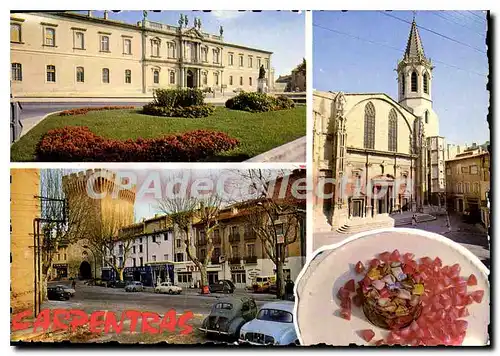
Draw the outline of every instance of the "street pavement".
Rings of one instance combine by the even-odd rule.
[[[179,295],[157,294],[150,292],[127,292],[122,288],[110,288],[95,286],[88,286],[79,280],[75,288],[76,292],[74,297],[67,301],[45,301],[41,309],[64,309],[68,310],[75,309],[82,310],[89,315],[95,311],[114,312],[119,321],[122,313],[129,310],[158,313],[162,318],[168,310],[174,309],[178,317],[188,311],[193,312],[193,318],[187,322],[193,327],[193,333],[187,336],[175,333],[168,335],[150,335],[141,333],[142,323],[140,318],[137,323],[136,332],[130,332],[130,319],[125,320],[123,325],[125,332],[118,335],[113,333],[105,334],[95,334],[89,335],[84,339],[80,336],[73,334],[66,336],[58,336],[64,340],[68,339],[72,341],[95,342],[116,341],[129,343],[140,342],[152,343],[164,341],[172,343],[201,343],[213,340],[206,338],[206,335],[198,330],[204,318],[209,315],[213,304],[220,298],[241,296],[246,295],[254,298],[259,308],[266,303],[275,299],[274,295],[249,293],[240,289],[231,294],[222,294],[216,293],[208,295],[200,295],[198,289],[194,290],[189,289],[185,290]],[[71,286],[69,281],[61,282],[56,281],[48,283],[51,285],[57,284]]]
[[[124,288],[110,288],[95,286],[87,286],[80,282],[77,283],[75,296],[68,301],[47,301],[43,307],[48,307],[52,308],[56,305],[61,308],[76,308],[91,312],[97,310],[106,310],[120,313],[125,310],[134,310],[154,312],[163,315],[163,313],[173,308],[180,314],[189,311],[199,315],[209,315],[212,306],[218,298],[246,295],[255,298],[257,306],[261,306],[265,303],[274,300],[274,296],[267,294],[260,294],[248,293],[244,291],[237,291],[232,294],[225,294],[215,293],[208,295],[200,295],[197,290],[184,290],[180,295],[158,294],[150,292],[125,292]],[[65,284],[70,285],[70,283],[52,282],[49,284]]]
[[[447,223],[445,215],[441,216],[437,216],[436,220],[418,223],[415,227],[411,225],[404,226],[408,228],[414,228],[436,233],[440,234],[462,245],[467,248],[479,258],[490,269],[490,251],[487,231],[479,226],[463,222],[460,214],[449,214],[451,229],[449,229]],[[342,234],[335,231],[327,232],[315,232],[313,236],[313,251],[323,246],[338,243],[351,235],[346,234]]]

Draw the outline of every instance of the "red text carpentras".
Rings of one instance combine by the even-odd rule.
[[[27,310],[14,315],[11,321],[11,332],[22,330],[31,329],[35,332],[40,330],[44,331],[70,330],[74,331],[79,327],[88,327],[90,332],[95,333],[112,333],[120,334],[124,331],[154,334],[166,332],[172,333],[177,332],[182,335],[190,334],[193,330],[192,326],[188,324],[193,315],[192,311],[186,311],[179,315],[175,309],[170,309],[162,316],[156,313],[131,310],[123,311],[119,317],[116,313],[109,311],[95,311],[89,314],[82,310],[74,309],[56,309],[52,310],[48,309],[44,309],[37,316],[34,321],[30,320],[33,316],[33,310]],[[136,330],[140,321],[141,329]]]

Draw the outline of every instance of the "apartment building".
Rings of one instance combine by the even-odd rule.
[[[462,213],[467,209],[471,211],[481,211],[482,220],[486,227],[489,225],[489,220],[488,195],[490,188],[490,157],[489,152],[480,147],[472,147],[450,160],[446,161],[446,193],[449,208],[457,212]]]

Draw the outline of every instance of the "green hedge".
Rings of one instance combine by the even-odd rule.
[[[199,89],[185,88],[187,89],[158,89],[154,90],[153,95],[154,97],[153,104],[157,106],[170,108],[177,107],[183,107],[203,105],[204,101],[204,96],[203,92]]]
[[[295,107],[295,103],[290,99],[284,96],[280,96],[276,97],[268,95],[264,93],[248,92],[243,92],[226,101],[225,106],[230,109],[247,111],[252,112],[263,112],[289,109]]]
[[[207,117],[211,115],[216,111],[214,106],[205,104],[201,105],[182,107],[174,107],[170,108],[168,107],[158,106],[153,103],[148,103],[143,108],[143,113],[150,115],[159,116],[172,117],[195,118]]]

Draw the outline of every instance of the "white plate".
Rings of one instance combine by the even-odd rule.
[[[481,304],[474,303],[468,306],[470,316],[464,319],[468,321],[467,333],[462,345],[467,346],[475,345],[479,346],[489,344],[488,327],[490,320],[490,305],[488,276],[490,272],[479,259],[468,250],[457,243],[441,235],[417,229],[399,228],[392,228],[369,231],[354,235],[337,244],[323,247],[317,250],[301,272],[296,285],[295,326],[297,334],[302,345],[313,345],[323,343],[336,346],[346,346],[350,344],[369,345],[357,334],[362,329],[372,329],[375,333],[374,341],[385,337],[388,332],[371,324],[366,318],[361,308],[353,306],[351,321],[343,319],[337,314],[340,307],[340,302],[336,295],[340,287],[353,278],[357,281],[361,279],[354,269],[355,264],[360,260],[364,262],[374,258],[380,252],[398,249],[402,256],[406,252],[414,253],[416,258],[427,256],[433,259],[439,256],[445,266],[460,263],[461,269],[460,275],[468,277],[472,273],[476,275],[478,286],[468,287],[468,292],[478,289],[483,289],[485,293]]]

